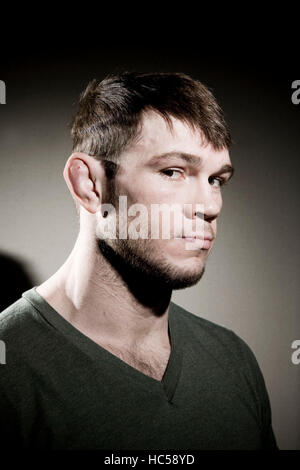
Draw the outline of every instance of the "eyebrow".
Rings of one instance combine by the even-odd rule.
[[[201,157],[192,154],[181,152],[170,152],[152,157],[149,163],[154,166],[162,161],[170,159],[172,157],[178,158],[182,160],[195,167],[200,167],[203,161],[202,161]],[[213,174],[216,175],[227,173],[229,174],[228,181],[233,175],[235,171],[234,167],[230,164],[225,164]]]

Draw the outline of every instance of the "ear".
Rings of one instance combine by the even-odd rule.
[[[105,173],[101,163],[93,157],[86,154],[77,152],[71,155],[67,161],[64,170],[63,175],[67,185],[74,199],[89,212],[93,214],[100,210]]]

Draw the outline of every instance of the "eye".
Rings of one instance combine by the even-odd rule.
[[[226,180],[224,178],[220,177],[210,177],[209,180],[210,183],[214,181],[217,181],[217,185],[215,185],[213,184],[214,187],[220,187],[226,184]]]
[[[167,169],[161,171],[161,172],[163,176],[169,179],[174,180],[179,180],[181,176],[184,173],[183,170],[176,168],[169,168]]]

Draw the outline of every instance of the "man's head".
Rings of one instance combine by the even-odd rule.
[[[90,83],[81,97],[72,128],[73,152],[66,165],[64,175],[77,205],[81,207],[81,225],[92,217],[94,234],[102,254],[113,253],[135,270],[145,274],[174,289],[194,285],[203,275],[206,259],[216,235],[216,221],[222,206],[221,185],[233,175],[228,150],[231,143],[230,135],[221,110],[211,92],[201,83],[183,74],[147,74],[125,73],[118,76],[110,77],[99,83],[95,80]],[[163,205],[174,208],[170,213],[169,238],[163,239],[161,227],[162,216],[152,218],[154,205]],[[212,239],[201,244],[193,241],[186,250],[186,236],[193,234],[201,207],[202,236]],[[128,236],[120,236],[124,231],[120,224],[125,214],[120,212],[120,196],[126,197],[126,224]],[[110,228],[110,236],[114,227],[114,237],[103,239],[104,218]],[[128,208],[140,203],[140,213],[149,217],[137,218],[137,213]],[[131,225],[135,234],[138,221],[141,234],[137,240],[129,234]],[[175,221],[181,219],[183,226],[181,234]],[[109,205],[116,210],[104,211]],[[113,217],[116,223],[115,228],[111,223]],[[158,231],[159,238],[151,236]],[[147,237],[143,236],[146,227]]]

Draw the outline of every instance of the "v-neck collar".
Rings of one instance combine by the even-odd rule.
[[[182,366],[183,339],[180,334],[177,318],[176,306],[171,301],[168,314],[168,328],[171,345],[171,350],[169,360],[161,382],[136,369],[112,353],[96,343],[86,335],[81,332],[55,310],[36,290],[36,286],[22,293],[22,297],[26,299],[40,314],[45,321],[69,339],[74,344],[95,361],[101,361],[101,365],[109,370],[113,367],[118,368],[125,378],[142,387],[150,393],[163,393],[170,404],[173,398],[180,375]]]

